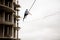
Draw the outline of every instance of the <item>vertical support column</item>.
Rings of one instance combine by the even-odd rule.
[[[5,12],[3,12],[3,21],[5,21]]]
[[[18,20],[17,22],[17,40],[18,40]]]
[[[13,0],[11,2],[11,9],[12,7]]]
[[[12,23],[14,23],[14,16],[12,12]]]
[[[3,0],[3,4],[5,5],[5,0]]]
[[[12,37],[14,37],[14,29],[13,26],[11,32],[12,30]]]
[[[12,5],[13,11],[14,9],[14,4],[13,4],[16,0],[11,1],[13,2]]]
[[[5,29],[3,24],[3,26],[3,38],[4,36],[4,31]]]
[[[7,35],[9,35],[9,27],[7,27]]]
[[[17,40],[18,40],[18,19],[17,21]],[[17,17],[18,15],[18,10],[17,12]]]
[[[12,8],[14,11],[14,6],[12,1]]]
[[[9,4],[10,4],[8,1],[8,6],[9,8]]]
[[[16,32],[16,28],[14,28],[14,38],[18,38],[15,36],[17,36]]]
[[[12,22],[12,13],[10,13],[9,16],[9,21]]]
[[[18,40],[18,19],[17,21],[17,40]],[[18,15],[18,9],[17,11],[17,17]],[[18,0],[17,3],[18,5]]]

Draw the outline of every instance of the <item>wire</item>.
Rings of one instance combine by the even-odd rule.
[[[29,10],[30,11],[36,1],[37,0],[34,0],[34,1]]]
[[[34,20],[31,21],[34,21],[43,20],[51,16],[58,15],[60,15],[60,13],[55,13],[53,14],[52,14],[45,16],[41,18],[38,18]]]

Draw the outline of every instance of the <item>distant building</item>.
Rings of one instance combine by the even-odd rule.
[[[18,16],[18,11],[20,10],[16,9],[21,6],[16,3],[18,1],[14,0],[0,0],[0,40],[20,40],[18,37],[18,28],[21,28],[19,27],[18,26],[18,20],[20,19],[17,19],[21,16]],[[16,12],[17,12],[17,13],[16,14]]]

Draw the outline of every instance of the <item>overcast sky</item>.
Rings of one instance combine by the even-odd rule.
[[[60,40],[60,0],[36,0],[35,4],[34,5],[30,11],[30,13],[33,15],[28,15],[24,22],[22,20],[24,12],[27,8],[28,10],[32,4],[34,0],[19,0],[19,3],[21,6],[19,14],[22,18],[21,18],[19,26],[21,27],[20,31],[19,32],[19,36],[21,39],[22,40]]]

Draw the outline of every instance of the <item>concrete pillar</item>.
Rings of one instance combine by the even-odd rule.
[[[12,1],[12,8],[14,11],[14,5]]]
[[[17,31],[15,29],[15,38],[17,38]]]
[[[9,1],[8,3],[8,8],[9,6]]]
[[[9,27],[7,27],[7,35],[9,35]]]
[[[3,4],[5,5],[5,0],[3,0]]]
[[[3,21],[5,21],[5,12],[3,12]]]
[[[3,36],[4,38],[4,33],[5,27],[4,29],[5,26],[3,24]]]
[[[12,23],[14,23],[14,14],[12,14]]]
[[[14,37],[14,28],[12,26],[12,37]]]
[[[11,16],[11,23],[12,21],[13,14],[11,12],[10,16],[11,14],[10,18]]]
[[[8,21],[12,22],[12,13],[9,13],[8,16]]]
[[[12,0],[12,8],[14,11],[14,5]]]
[[[12,0],[11,4],[12,10],[13,8],[13,0]]]

